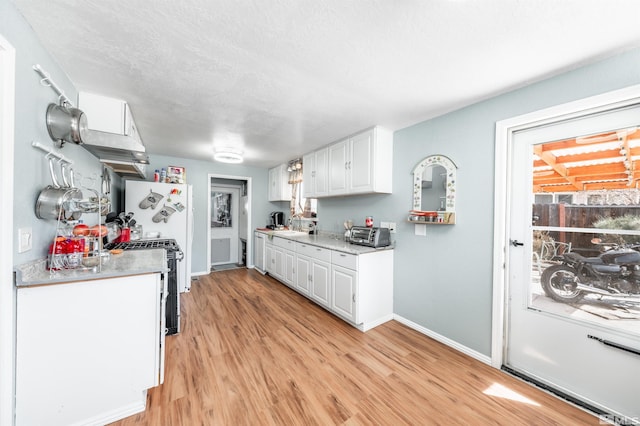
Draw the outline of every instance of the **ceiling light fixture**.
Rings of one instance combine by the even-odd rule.
[[[236,164],[243,162],[242,152],[230,149],[222,149],[220,150],[216,150],[214,154],[214,160],[220,162]]]

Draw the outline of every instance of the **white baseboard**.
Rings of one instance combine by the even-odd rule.
[[[205,275],[207,275],[211,272],[209,271],[202,271],[198,272],[192,272],[191,277],[197,277]]]
[[[127,405],[118,408],[118,409],[102,413],[89,419],[85,419],[72,426],[100,426],[114,422],[141,412],[145,411],[146,407],[146,400],[147,390],[143,391],[141,400],[133,402]]]
[[[364,323],[356,327],[360,330],[360,331],[365,332],[378,326],[394,319],[394,314],[390,314],[376,319],[373,321],[369,321],[371,322]]]
[[[395,314],[393,319],[435,340],[461,352],[486,364],[491,365],[491,358],[488,356],[471,349],[459,343],[441,335],[430,330],[399,315]]]

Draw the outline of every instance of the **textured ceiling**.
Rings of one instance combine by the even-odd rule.
[[[157,0],[13,0],[16,5],[79,90],[127,100],[149,153],[208,160],[212,160],[213,147],[230,146],[244,151],[246,164],[267,167],[286,161],[339,138],[377,124],[394,130],[640,45],[640,0],[403,0],[255,0]]]

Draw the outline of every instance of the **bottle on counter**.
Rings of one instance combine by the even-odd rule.
[[[158,169],[156,169],[154,173],[154,182],[159,182],[160,178],[160,173]]]
[[[165,168],[163,168],[161,169],[160,178],[160,182],[164,182],[163,183],[166,181],[167,173]]]

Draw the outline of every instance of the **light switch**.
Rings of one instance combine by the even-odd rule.
[[[22,253],[32,249],[32,228],[18,228],[18,253]]]
[[[422,236],[426,236],[426,225],[424,224],[415,224],[415,235]]]

